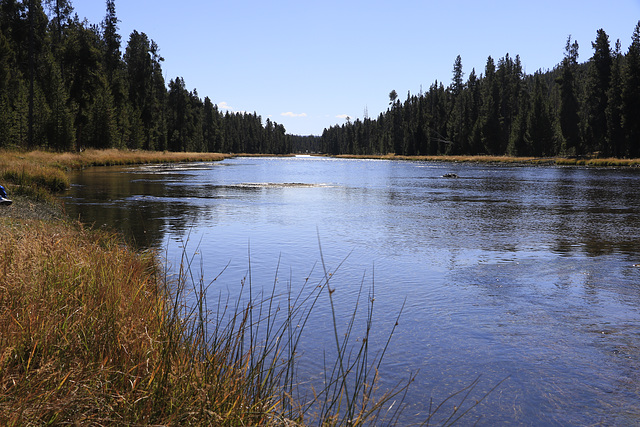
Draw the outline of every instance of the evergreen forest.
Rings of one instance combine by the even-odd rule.
[[[479,154],[546,157],[555,156],[588,156],[640,157],[640,21],[633,30],[628,51],[622,53],[620,40],[612,44],[603,28],[596,31],[590,59],[579,63],[578,42],[567,37],[563,61],[551,70],[525,74],[519,55],[487,59],[485,68],[479,75],[474,68],[465,78],[461,56],[455,57],[451,83],[434,82],[425,93],[409,94],[403,102],[394,89],[389,94],[389,108],[373,119],[367,116],[325,129],[321,136],[288,135],[283,125],[254,114],[223,112],[206,96],[202,99],[196,89],[189,90],[182,76],[165,82],[159,46],[143,32],[133,31],[124,43],[119,34],[115,0],[106,0],[105,19],[97,25],[80,19],[69,0],[0,0],[0,148],[46,149],[68,151],[90,148],[117,148],[178,151],[281,154],[295,152],[319,152],[332,154],[465,155]]]
[[[496,61],[488,56],[484,72],[479,75],[472,69],[465,83],[461,56],[455,58],[451,82],[447,87],[441,82],[434,82],[425,93],[411,94],[402,102],[395,90],[389,93],[389,108],[375,119],[368,118],[325,129],[321,139],[314,142],[317,151],[335,154],[461,155],[500,155],[545,157],[552,156],[587,156],[640,157],[640,21],[633,32],[631,45],[626,53],[622,53],[619,39],[612,47],[606,32],[600,28],[592,44],[593,56],[586,62],[578,63],[578,42],[567,37],[563,61],[550,71],[525,74],[519,56],[512,57],[508,54]]]
[[[161,65],[164,60],[156,43],[145,32],[132,31],[124,47],[119,33],[114,0],[106,0],[106,16],[99,25],[80,20],[69,0],[0,0],[0,147],[42,148],[60,151],[81,150],[87,148],[120,148],[171,151],[253,153],[290,153],[292,149],[284,127],[268,119],[264,123],[258,114],[221,112],[208,97],[202,99],[195,89],[189,91],[183,78],[177,77],[165,83]]]

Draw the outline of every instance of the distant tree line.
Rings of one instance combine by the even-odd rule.
[[[568,37],[563,61],[551,71],[525,75],[520,58],[507,55],[496,62],[489,56],[483,73],[479,77],[473,69],[464,83],[461,56],[455,58],[452,81],[447,87],[436,81],[426,93],[409,94],[403,103],[394,90],[389,94],[390,106],[374,120],[367,117],[325,129],[321,138],[309,141],[314,150],[334,154],[382,154],[393,153],[401,155],[478,154],[526,156],[578,156],[590,154],[621,157],[640,157],[640,21],[635,28],[628,52],[622,54],[619,39],[612,48],[605,30],[598,30],[593,47],[593,55],[586,63],[578,64],[578,43]]]
[[[568,37],[563,61],[550,71],[525,74],[519,57],[488,58],[482,75],[472,69],[465,83],[461,56],[455,58],[452,82],[446,87],[436,80],[425,93],[409,94],[403,103],[394,90],[389,95],[389,108],[374,119],[367,117],[325,129],[321,137],[287,135],[284,126],[256,114],[223,112],[207,97],[202,100],[196,89],[188,90],[182,76],[165,82],[161,67],[162,59],[158,45],[143,32],[133,31],[122,47],[114,0],[106,0],[106,18],[98,25],[79,20],[69,0],[0,0],[0,147],[45,148],[63,151],[87,148],[121,148],[159,150],[263,153],[320,152],[335,154],[400,154],[404,155],[481,154],[529,156],[582,155],[597,153],[604,156],[640,157],[640,21],[635,28],[629,50],[623,54],[618,40],[612,49],[606,32],[598,29],[591,59],[578,64],[578,43]]]
[[[88,148],[122,148],[155,150],[266,153],[287,153],[292,151],[291,142],[283,126],[268,119],[264,122],[257,114],[223,112],[207,97],[201,99],[196,90],[188,90],[182,77],[177,77],[166,83],[163,77],[159,47],[144,32],[132,31],[125,47],[121,45],[114,0],[106,0],[106,17],[98,26],[78,19],[69,0],[0,0],[0,147],[44,148],[64,151]]]

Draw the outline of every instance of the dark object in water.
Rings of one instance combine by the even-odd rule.
[[[7,194],[5,189],[1,184],[0,186],[0,205],[11,205],[13,201],[7,198]]]
[[[458,178],[459,176],[455,173],[447,173],[443,175],[442,176],[442,177],[447,178]]]

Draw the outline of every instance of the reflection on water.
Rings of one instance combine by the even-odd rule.
[[[431,399],[437,402],[482,376],[471,398],[478,399],[502,379],[507,378],[473,413],[470,422],[533,425],[637,424],[640,420],[640,267],[640,170],[481,165],[304,158],[237,158],[209,164],[120,168],[92,168],[76,173],[65,203],[69,215],[122,231],[139,246],[161,248],[172,264],[178,262],[185,239],[202,254],[204,273],[213,278],[228,265],[214,292],[237,292],[241,279],[247,275],[250,255],[252,280],[272,287],[278,260],[281,277],[275,278],[278,287],[295,286],[309,276],[320,277],[318,238],[326,264],[333,269],[348,257],[333,278],[339,313],[350,313],[361,283],[376,283],[376,323],[381,330],[380,343],[403,303],[405,308],[381,377],[387,386],[418,372],[405,422],[427,412]],[[321,353],[331,346],[328,311],[321,304],[304,349],[309,358],[302,364],[311,376],[321,371]],[[456,173],[458,178],[443,178],[445,173]]]

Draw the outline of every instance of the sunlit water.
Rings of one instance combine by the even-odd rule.
[[[216,300],[220,292],[237,293],[242,279],[251,274],[252,287],[283,292],[304,282],[307,276],[322,278],[322,259],[330,272],[338,268],[331,280],[340,321],[346,321],[362,283],[367,291],[375,283],[375,345],[382,345],[404,303],[404,309],[380,373],[385,386],[416,375],[401,423],[419,422],[435,404],[480,378],[465,405],[480,399],[496,385],[500,385],[463,419],[462,424],[583,425],[638,425],[640,415],[640,170],[518,166],[301,158],[239,158],[209,164],[87,169],[72,176],[74,184],[65,201],[67,212],[88,222],[124,231],[138,246],[159,248],[172,266],[178,264],[185,245],[209,281],[225,270],[209,291]],[[322,371],[322,352],[333,345],[326,297],[305,334],[303,370],[313,377]],[[456,173],[459,178],[443,178],[445,173]]]

